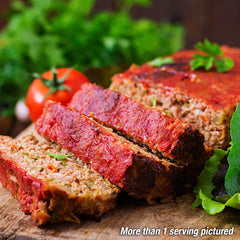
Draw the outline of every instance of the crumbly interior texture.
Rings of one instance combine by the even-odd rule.
[[[113,129],[107,128],[84,115],[62,105],[58,103],[48,102],[45,106],[44,113],[37,121],[35,127],[38,132],[44,136],[58,143],[66,148],[85,161],[91,164],[95,169],[109,180],[119,186],[129,194],[137,198],[143,198],[149,200],[153,198],[159,198],[169,200],[174,198],[181,188],[183,181],[183,167],[177,165],[170,162],[166,159],[160,158],[150,153],[145,151],[141,148],[133,143],[113,132]]]
[[[69,106],[75,110],[90,117],[92,117],[98,122],[105,126],[112,128],[116,132],[131,141],[137,144],[160,157],[167,157],[177,164],[185,166],[194,163],[192,164],[198,163],[204,152],[204,148],[203,145],[204,137],[195,129],[186,124],[182,124],[179,120],[171,117],[158,109],[147,106],[131,99],[118,92],[109,90],[93,84],[85,84],[73,97]]]
[[[14,140],[7,137],[1,137],[0,142],[0,155],[1,159],[10,161],[16,166],[27,174],[27,176],[39,182],[43,183],[44,187],[41,191],[43,191],[41,199],[38,203],[37,210],[35,206],[26,211],[32,213],[32,217],[36,224],[40,225],[48,221],[52,222],[71,221],[78,222],[79,220],[75,214],[86,214],[98,217],[103,213],[115,206],[115,202],[119,189],[98,173],[92,169],[90,165],[78,158],[70,152],[57,144],[46,141],[39,142],[33,135],[27,135],[18,140]],[[63,159],[58,159],[50,154],[69,155]],[[15,173],[10,181],[18,181],[17,177],[13,178],[19,174]],[[41,220],[42,215],[42,212],[49,216]],[[58,206],[65,206],[60,211]],[[18,195],[16,192],[12,194]],[[69,204],[73,206],[67,206]]]
[[[159,83],[158,87],[152,86],[147,88],[140,82],[136,82],[130,79],[125,79],[122,81],[113,81],[110,87],[111,90],[117,91],[131,98],[148,106],[153,106],[153,97],[156,97],[156,107],[160,109],[166,113],[178,119],[184,123],[192,125],[194,128],[199,129],[205,138],[205,146],[215,149],[220,148],[225,148],[228,146],[230,139],[230,121],[233,113],[235,109],[234,108],[219,110],[215,110],[208,106],[200,100],[191,98],[183,93],[176,91],[177,90],[168,91],[162,86]]]

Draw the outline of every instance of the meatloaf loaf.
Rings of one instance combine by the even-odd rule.
[[[230,136],[230,130],[229,126],[231,118],[236,106],[240,101],[240,49],[223,46],[222,49],[224,55],[234,60],[234,67],[226,73],[218,73],[214,68],[208,72],[201,70],[192,71],[190,67],[189,63],[193,56],[197,51],[190,50],[182,51],[173,54],[174,63],[158,67],[154,67],[147,64],[140,66],[132,65],[129,70],[123,73],[117,74],[112,78],[111,90],[118,91],[133,99],[149,106],[152,106],[152,99],[156,97],[156,107],[178,119],[185,123],[190,124],[195,128],[200,130],[205,137],[205,145],[214,148],[224,148],[229,144]]]
[[[183,124],[178,120],[173,118],[167,114],[155,108],[148,107],[129,98],[117,92],[91,84],[84,84],[81,89],[73,97],[69,106],[74,109],[88,116],[92,116],[94,120],[101,123],[118,131],[118,133],[141,146],[146,146],[148,150],[149,150],[156,154],[161,158],[163,157],[167,158],[171,161],[181,165],[185,165],[193,164],[195,167],[200,166],[203,160],[204,147],[203,143],[204,139],[203,135],[189,125]]]
[[[0,180],[3,186],[8,188],[11,192],[18,200],[24,213],[30,214],[36,225],[41,225],[50,222],[52,223],[66,221],[75,222],[79,222],[77,215],[82,214],[98,217],[115,206],[115,202],[119,192],[119,188],[114,185],[90,167],[91,166],[81,160],[65,149],[54,143],[46,142],[40,142],[32,135],[27,135],[18,140],[13,139],[5,136],[0,136]]]
[[[131,195],[137,198],[143,198],[149,200],[156,198],[160,198],[164,201],[172,200],[181,190],[183,182],[183,167],[179,166],[174,163],[169,162],[167,158],[160,158],[144,150],[133,143],[113,132],[112,129],[105,127],[96,122],[92,119],[78,112],[54,102],[48,102],[45,106],[43,114],[36,123],[36,129],[39,133],[53,141],[58,143],[72,152],[78,157],[91,164],[92,167],[109,180],[124,190]]]

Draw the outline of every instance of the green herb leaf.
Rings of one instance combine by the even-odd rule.
[[[201,51],[210,54],[208,55],[217,56],[222,56],[223,54],[221,50],[219,45],[215,43],[214,44],[210,43],[206,38],[203,43],[200,42],[196,44],[195,48]]]
[[[213,66],[214,58],[215,57],[209,56],[203,56],[199,54],[195,54],[197,55],[194,55],[193,59],[190,63],[192,67],[192,70],[194,70],[200,67],[204,67],[206,71],[207,70],[208,70]]]
[[[152,98],[152,104],[153,108],[156,108],[156,98],[155,94]]]
[[[230,129],[232,141],[232,147],[230,152],[228,156],[229,169],[228,170],[225,177],[225,185],[228,195],[232,196],[237,193],[240,193],[240,163],[239,158],[240,160],[240,105],[239,103],[232,117],[232,119],[230,125]]]
[[[206,71],[210,70],[215,64],[217,71],[218,72],[222,72],[220,73],[227,71],[233,67],[234,66],[234,62],[230,59],[226,57],[223,57],[223,53],[221,50],[219,45],[215,43],[214,44],[210,43],[206,38],[203,43],[197,43],[195,46],[196,49],[206,53],[206,55],[195,54],[192,61],[190,61],[191,69],[194,70],[201,67],[204,67]]]
[[[222,59],[215,59],[214,62],[215,66],[216,65],[218,73],[219,72],[225,72],[230,69],[234,66],[234,62],[230,59],[226,57]]]
[[[158,57],[154,59],[153,60],[148,62],[148,65],[155,66],[155,67],[159,67],[165,64],[170,64],[174,62],[173,58],[169,57],[165,58],[161,57]]]
[[[67,155],[59,154],[55,153],[47,152],[48,155],[56,159],[57,160],[61,161],[67,159],[65,158],[69,157],[73,156],[73,154]]]

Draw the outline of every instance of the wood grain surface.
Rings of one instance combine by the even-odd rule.
[[[10,239],[27,240],[44,239],[48,240],[61,239],[86,239],[90,240],[95,239],[105,240],[112,239],[116,240],[121,239],[149,239],[153,240],[158,239],[240,239],[240,211],[229,209],[218,215],[211,216],[206,213],[200,208],[194,208],[191,206],[193,202],[193,194],[187,194],[177,198],[174,202],[165,204],[156,203],[152,205],[148,205],[144,200],[137,200],[130,197],[123,193],[119,198],[117,207],[113,210],[105,214],[101,219],[95,220],[82,217],[80,224],[67,223],[48,225],[40,228],[35,226],[30,216],[24,215],[21,210],[17,200],[12,197],[9,191],[0,185],[0,239]],[[212,235],[200,236],[202,229],[211,229],[215,228],[220,229],[230,229],[234,228],[233,235],[229,236],[214,236]],[[140,229],[140,234],[132,236],[120,235],[122,226],[131,229]],[[195,238],[192,234],[185,236],[182,231],[180,235],[171,235],[173,230],[178,231],[184,229],[188,230],[192,229],[199,233]],[[160,229],[160,234],[151,237],[150,232],[151,228],[152,230]],[[24,134],[33,130],[33,125],[22,133]],[[143,229],[149,228],[148,234],[144,235]],[[166,231],[164,235],[164,227]]]

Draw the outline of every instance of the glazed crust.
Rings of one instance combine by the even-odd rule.
[[[154,155],[145,151],[141,148],[115,133],[110,129],[103,126],[86,116],[71,109],[52,102],[48,102],[45,107],[43,115],[39,119],[36,124],[36,130],[44,136],[58,143],[66,148],[83,160],[91,164],[91,166],[110,181],[120,187],[131,195],[137,198],[144,198],[150,201],[153,198],[161,198],[166,201],[174,198],[179,193],[183,183],[184,168],[168,161],[163,158],[161,159]]]
[[[206,148],[225,148],[229,145],[230,137],[230,120],[235,109],[240,100],[239,89],[240,91],[240,83],[239,79],[240,73],[240,49],[223,46],[221,48],[225,56],[234,60],[234,67],[227,72],[223,73],[217,72],[214,68],[207,72],[202,69],[192,71],[189,64],[194,54],[199,52],[191,50],[184,50],[173,54],[174,63],[165,65],[158,67],[154,67],[147,64],[140,66],[132,65],[128,70],[123,73],[116,74],[112,79],[111,90],[117,91],[131,98],[148,106],[152,106],[152,98],[156,96],[156,107],[163,111],[167,112],[184,123],[192,125],[193,128],[198,129],[204,135]]]
[[[91,84],[85,84],[73,97],[71,103],[68,105],[73,109],[91,117],[98,122],[113,129],[130,140],[141,146],[146,146],[148,150],[156,154],[160,157],[165,157],[178,164],[188,166],[186,165],[192,164],[199,165],[199,160],[201,163],[204,150],[204,139],[203,135],[189,125],[183,124],[178,120],[163,112],[158,109],[146,106],[127,97],[120,93]]]

